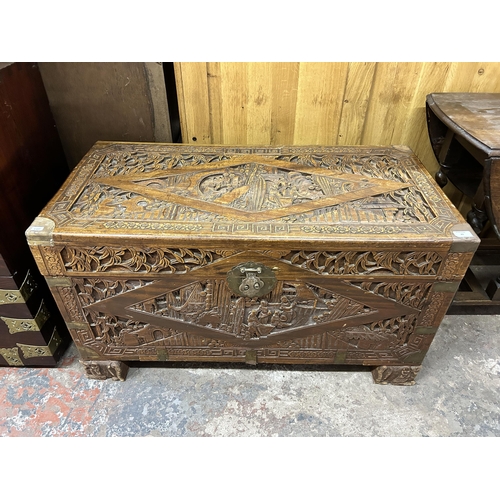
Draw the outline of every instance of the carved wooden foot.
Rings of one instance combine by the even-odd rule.
[[[87,378],[91,379],[102,380],[111,379],[117,381],[125,381],[129,366],[120,361],[87,361],[79,360],[84,367]]]
[[[372,375],[375,383],[381,384],[402,385],[414,385],[416,376],[419,372],[422,366],[380,366],[372,369]]]

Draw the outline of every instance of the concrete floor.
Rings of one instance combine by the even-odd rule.
[[[405,387],[375,385],[369,371],[338,371],[336,367],[300,370],[290,367],[262,365],[255,368],[237,365],[225,368],[198,365],[158,367],[132,366],[125,382],[88,380],[84,375],[75,347],[71,346],[56,369],[0,368],[0,436],[333,436],[500,436],[500,315],[446,315],[425,360],[415,386]]]

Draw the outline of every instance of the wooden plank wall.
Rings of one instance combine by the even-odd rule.
[[[439,168],[428,140],[425,112],[426,94],[437,92],[500,92],[500,63],[434,63],[430,62],[396,63],[175,63],[175,71],[183,142],[196,144],[301,145],[317,144],[330,145],[375,145],[404,144],[410,146],[432,174]],[[448,184],[446,192],[457,206],[461,203],[461,195]]]

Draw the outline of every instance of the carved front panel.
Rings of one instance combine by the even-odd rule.
[[[278,253],[272,257],[263,252],[259,257],[270,266],[274,261],[278,280],[272,291],[261,297],[241,297],[231,290],[224,273],[241,254],[224,256],[211,267],[199,266],[186,273],[171,272],[171,277],[158,279],[98,277],[75,277],[71,280],[85,319],[89,326],[73,332],[76,343],[86,353],[92,353],[96,359],[204,359],[241,360],[249,350],[256,351],[258,360],[308,362],[317,361],[361,364],[383,359],[386,364],[402,363],[426,352],[433,335],[418,330],[419,318],[433,313],[425,312],[431,303],[433,280],[422,279],[417,270],[413,272],[419,279],[387,277],[372,279],[372,268],[367,268],[364,274],[348,275],[342,272],[325,277],[314,270],[283,264]],[[404,274],[410,264],[397,267],[399,273]]]
[[[287,333],[324,323],[330,323],[340,319],[373,312],[368,306],[311,284],[296,282],[279,282],[273,292],[262,298],[250,298],[235,296],[228,287],[226,280],[207,280],[188,285],[153,298],[130,306],[130,309],[166,319],[180,324],[188,323],[224,332],[228,339],[234,338],[246,340],[265,339],[282,336]]]

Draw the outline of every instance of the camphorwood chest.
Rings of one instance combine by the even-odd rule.
[[[480,241],[407,147],[244,147],[98,142],[75,168],[67,182],[28,229],[27,238],[41,272],[45,276],[77,346],[88,377],[124,379],[128,361],[218,361],[222,362],[371,365],[376,383],[411,384]]]

